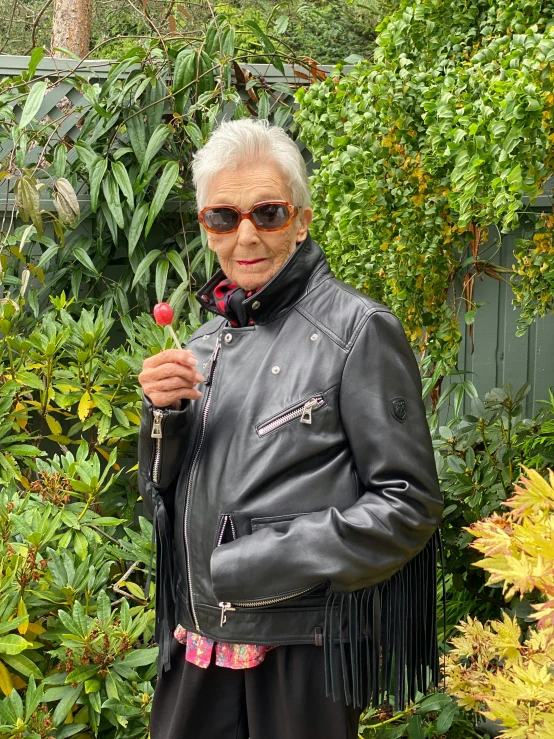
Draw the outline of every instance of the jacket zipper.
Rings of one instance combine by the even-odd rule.
[[[263,436],[272,431],[300,417],[300,422],[306,424],[312,424],[312,412],[325,404],[324,397],[317,395],[304,402],[299,404],[289,411],[269,421],[258,426],[258,435]]]
[[[203,409],[199,441],[195,451],[188,478],[186,492],[186,499],[184,515],[184,540],[187,559],[187,569],[189,596],[192,613],[196,629],[199,630],[199,626],[194,606],[193,593],[191,582],[191,572],[190,553],[188,545],[188,515],[192,482],[195,470],[203,444],[206,424],[210,404],[212,389],[213,388],[212,381],[216,363],[221,345],[221,335],[219,335],[213,352],[210,359],[207,368],[205,383],[208,387],[205,404]]]
[[[218,536],[216,546],[220,546],[222,542],[228,522],[231,527],[232,537],[234,541],[237,538],[235,524],[233,518],[231,514],[224,514],[222,519]]]
[[[226,623],[227,617],[226,615],[227,611],[236,611],[235,606],[250,608],[267,606],[290,599],[291,599],[315,589],[323,583],[318,583],[317,585],[306,588],[287,595],[268,599],[244,602],[219,602],[218,605],[221,610],[221,617],[220,626],[222,627]]]
[[[162,437],[162,422],[165,412],[160,409],[156,409],[152,412],[154,417],[151,434],[151,438],[155,439],[155,447],[151,475],[152,482],[156,485],[159,481],[159,475],[161,459]]]

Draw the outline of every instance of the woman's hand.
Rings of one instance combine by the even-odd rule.
[[[177,349],[168,349],[144,360],[142,371],[138,376],[138,380],[145,394],[155,406],[162,407],[170,406],[176,410],[181,410],[181,399],[195,400],[202,396],[201,392],[195,388],[196,384],[204,380],[204,376],[195,369],[198,362],[191,350]]]

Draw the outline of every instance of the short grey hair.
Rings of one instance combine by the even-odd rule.
[[[312,201],[305,162],[297,146],[282,128],[271,125],[265,119],[243,118],[243,119],[222,121],[212,133],[204,147],[198,150],[194,156],[192,166],[193,181],[196,191],[196,200],[199,211],[206,205],[208,189],[213,178],[224,168],[235,168],[244,162],[274,162],[278,167],[291,192],[293,205],[302,206],[309,206]]]

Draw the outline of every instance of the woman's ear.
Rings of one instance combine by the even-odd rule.
[[[312,209],[308,206],[302,208],[298,215],[299,223],[300,224],[296,235],[296,241],[299,242],[303,241],[307,235],[308,229],[312,221],[313,215]]]

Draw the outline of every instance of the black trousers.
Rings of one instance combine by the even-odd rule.
[[[361,709],[346,705],[343,698],[336,702],[325,694],[323,647],[312,645],[284,645],[268,652],[263,662],[255,667],[237,670],[215,665],[213,654],[211,663],[206,669],[185,661],[185,646],[173,638],[171,648],[172,668],[158,679],[153,700],[150,725],[151,739],[357,739]]]

